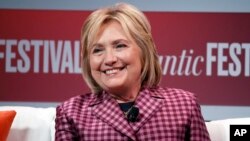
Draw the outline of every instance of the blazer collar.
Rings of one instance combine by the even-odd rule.
[[[146,88],[140,92],[138,96],[135,104],[139,109],[139,120],[138,122],[130,123],[134,126],[132,126],[135,132],[138,132],[139,130],[149,119],[153,117],[156,112],[161,108],[164,100],[164,98],[161,93],[157,93],[159,92],[154,89],[150,89]]]
[[[158,93],[152,89],[143,88],[139,93],[139,94],[135,102],[135,107],[136,105],[139,109],[139,113],[138,122],[128,122],[124,115],[115,99],[112,98],[108,93],[104,91],[99,95],[95,95],[88,105],[92,107],[93,114],[99,118],[104,122],[108,124],[123,134],[124,134],[129,137],[133,140],[137,140],[136,139],[135,133],[139,131],[139,130],[154,114],[157,110],[159,110],[163,102],[163,98],[161,94]]]

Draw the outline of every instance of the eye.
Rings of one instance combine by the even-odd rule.
[[[125,44],[118,44],[117,43],[116,48],[123,48],[128,46]]]
[[[102,49],[104,48],[98,47],[94,47],[92,51],[93,54],[99,53],[104,50]]]

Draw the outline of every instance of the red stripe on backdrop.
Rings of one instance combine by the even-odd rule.
[[[151,22],[153,35],[159,52],[163,69],[163,78],[161,84],[164,86],[181,88],[196,93],[201,104],[216,105],[250,105],[249,83],[250,85],[249,68],[250,64],[248,59],[250,38],[250,14],[238,13],[181,13],[159,12],[147,12],[146,14]],[[59,102],[78,94],[83,94],[89,91],[82,78],[79,71],[79,60],[77,61],[79,53],[79,47],[80,29],[89,11],[57,11],[35,10],[0,10],[0,70],[0,101],[54,101]],[[175,58],[176,64],[172,62]]]

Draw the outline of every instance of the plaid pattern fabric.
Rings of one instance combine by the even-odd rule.
[[[178,89],[157,87],[153,89],[142,89],[135,102],[135,104],[140,110],[138,122],[128,122],[115,99],[112,98],[108,93],[104,92],[99,95],[91,94],[87,94],[74,97],[63,103],[57,107],[56,126],[56,134],[55,136],[57,141],[70,140],[102,141],[114,141],[112,140],[123,141],[133,140],[140,141],[189,141],[210,141],[209,136],[200,111],[200,106],[197,104],[195,96],[191,93]]]

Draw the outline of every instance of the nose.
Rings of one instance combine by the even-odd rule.
[[[107,50],[107,51],[105,55],[104,61],[105,65],[111,66],[117,62],[117,57],[113,50]]]

